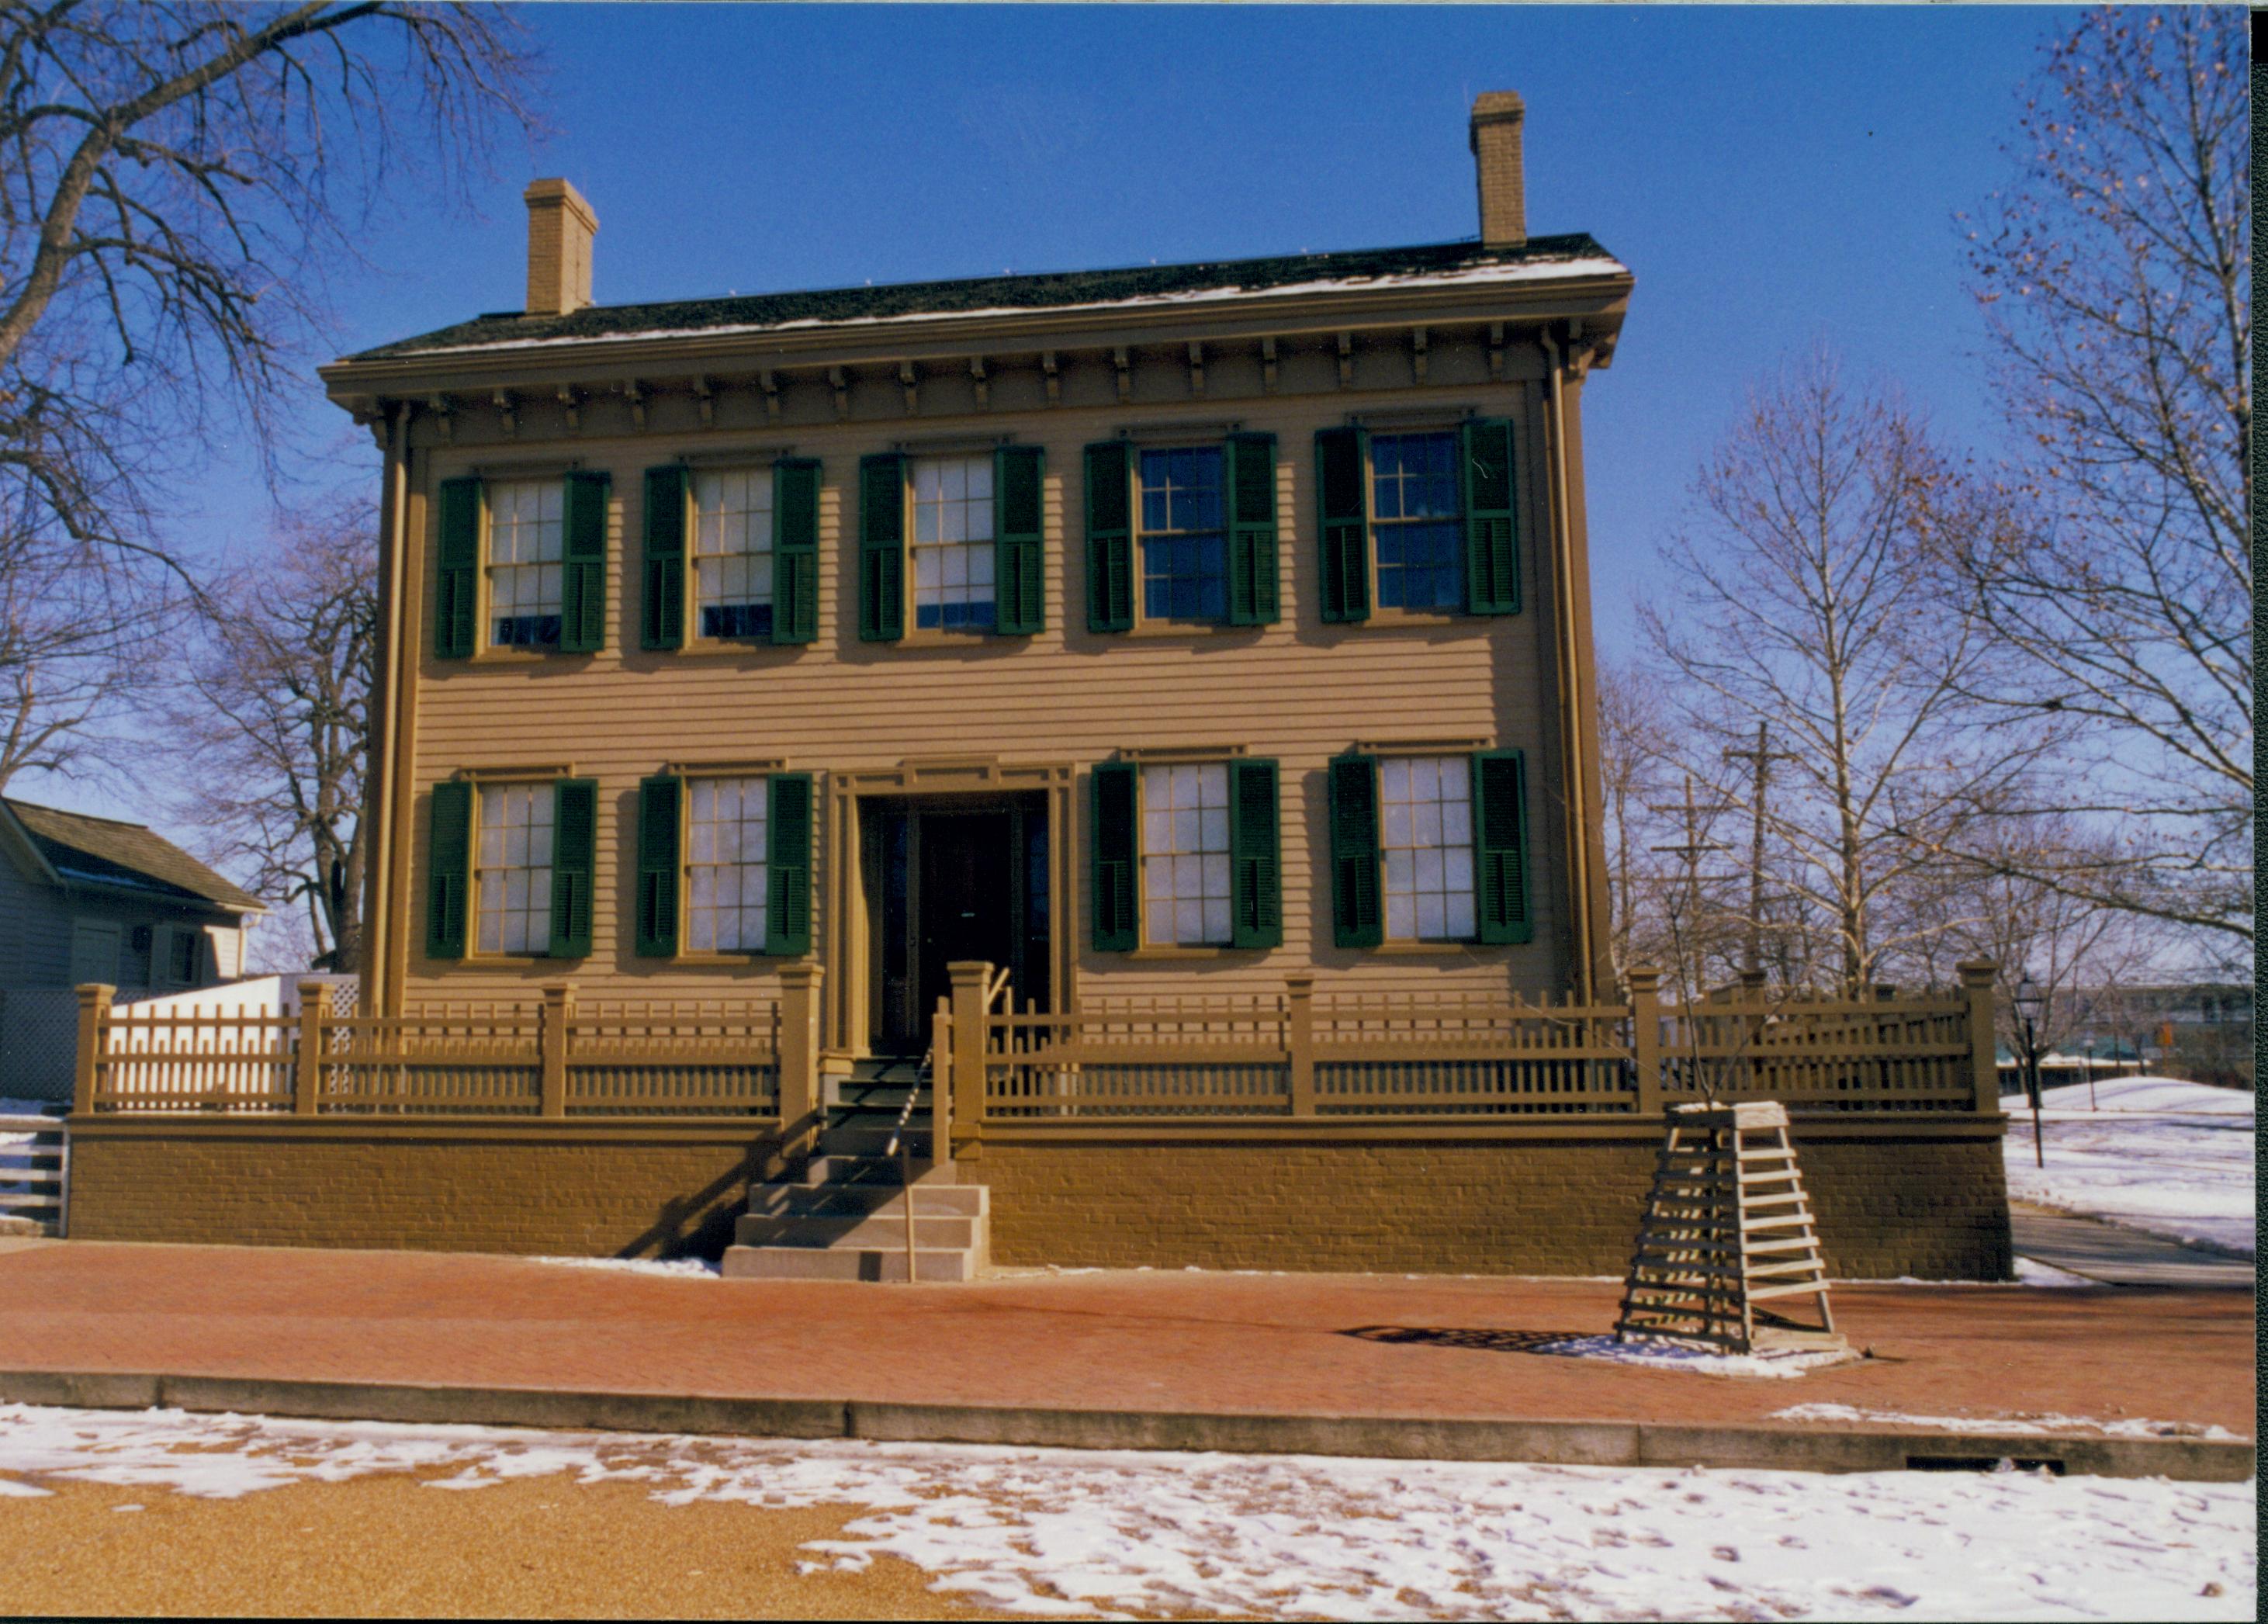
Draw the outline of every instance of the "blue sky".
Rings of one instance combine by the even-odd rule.
[[[525,239],[519,190],[534,173],[570,177],[600,215],[594,283],[602,302],[1452,240],[1477,229],[1465,114],[1475,92],[1508,87],[1524,95],[1529,227],[1539,233],[1587,230],[1634,269],[1638,284],[1616,362],[1587,391],[1587,452],[1599,643],[1609,657],[1631,649],[1631,597],[1702,459],[1762,371],[1823,339],[1859,370],[1888,374],[1953,439],[1989,445],[1992,432],[1954,211],[1973,205],[2010,173],[2002,151],[2040,42],[2067,29],[2075,11],[2042,7],[831,6],[570,4],[521,8],[549,62],[541,107],[553,133],[531,152],[514,142],[465,214],[409,180],[396,213],[365,239],[372,268],[337,277],[344,349],[520,304]],[[266,492],[225,452],[181,525],[198,543],[235,554],[265,525]],[[322,480],[376,478],[369,442],[313,398],[303,415]],[[21,779],[19,794],[145,816],[100,789]]]

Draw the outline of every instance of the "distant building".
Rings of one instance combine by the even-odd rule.
[[[266,911],[260,901],[144,826],[0,797],[0,1097],[68,1098],[74,1026],[72,987],[87,982],[113,984],[122,998],[195,988],[235,979],[242,974],[247,922]]]

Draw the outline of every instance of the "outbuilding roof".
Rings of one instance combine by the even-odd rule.
[[[349,358],[357,362],[449,351],[973,315],[1204,301],[1244,295],[1460,282],[1527,282],[1587,276],[1628,276],[1627,270],[1586,232],[1529,239],[1520,246],[1490,247],[1476,241],[1101,270],[1007,276],[631,305],[594,305],[559,316],[530,317],[516,312],[491,312],[425,334],[379,346]]]
[[[59,877],[202,900],[237,912],[265,912],[265,905],[145,826],[42,806],[10,797],[0,799],[42,857]]]

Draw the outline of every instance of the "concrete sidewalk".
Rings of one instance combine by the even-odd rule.
[[[2255,1264],[2087,1217],[2012,1201],[2010,1213],[2015,1254],[2108,1286],[2251,1289],[2257,1280]]]
[[[2254,1309],[2249,1291],[1867,1284],[1835,1290],[1838,1324],[1874,1357],[1792,1379],[1716,1378],[1550,1356],[1538,1343],[1609,1328],[1619,1287],[1609,1281],[1123,1272],[1012,1276],[954,1286],[733,1281],[573,1268],[490,1256],[34,1241],[0,1251],[0,1372],[137,1375],[107,1402],[263,1403],[245,1381],[492,1394],[481,1415],[558,1425],[530,1394],[578,1394],[579,1424],[689,1429],[711,1412],[720,1430],[765,1429],[747,1419],[776,1411],[783,1431],[862,1436],[854,1405],[868,1425],[1031,1443],[1075,1436],[1075,1418],[1116,1417],[1108,1441],[1169,1447],[1271,1447],[1245,1423],[1272,1417],[1291,1447],[1368,1452],[1312,1443],[1322,1422],[1351,1417],[1424,1429],[1446,1425],[1600,1424],[1608,1455],[1640,1448],[1642,1429],[1787,1429],[1773,1414],[1794,1404],[1838,1404],[1876,1414],[1984,1421],[2045,1415],[2219,1426],[2249,1437],[2254,1414]],[[353,1393],[306,1387],[298,1414],[443,1415],[371,1408]],[[68,1402],[70,1393],[11,1378],[4,1396]],[[1213,1433],[1164,1426],[1168,1417],[1222,1421]],[[1059,1418],[1018,1431],[998,1419],[1012,1414]],[[671,1407],[605,1410],[607,1397]]]

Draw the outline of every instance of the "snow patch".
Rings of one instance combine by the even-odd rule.
[[[1636,1367],[1681,1370],[1705,1375],[1733,1377],[1794,1378],[1817,1369],[1851,1363],[1856,1356],[1849,1350],[1788,1350],[1742,1356],[1725,1353],[1708,1344],[1656,1336],[1619,1343],[1611,1334],[1569,1337],[1535,1345],[1527,1351],[1543,1355],[1573,1357]]]
[[[666,1277],[713,1279],[720,1277],[720,1265],[696,1259],[655,1260],[601,1257],[537,1256],[526,1260],[536,1263],[561,1267],[616,1271]]]
[[[232,1495],[294,1483],[431,1467],[456,1491],[542,1473],[641,1484],[660,1503],[865,1507],[841,1538],[810,1542],[811,1565],[858,1569],[887,1554],[923,1568],[936,1591],[1033,1616],[1102,1618],[1133,1612],[1285,1618],[1473,1620],[1579,1618],[2252,1619],[2257,1595],[2255,1486],[2000,1473],[1805,1473],[1101,1451],[523,1431],[0,1406],[0,1471]]]
[[[2116,1437],[2159,1438],[2193,1438],[2228,1442],[2238,1436],[2217,1425],[2129,1418],[2107,1421],[2049,1413],[2015,1417],[1933,1416],[1860,1408],[1839,1403],[1806,1403],[1775,1412],[1771,1419],[1843,1423],[1861,1422],[1927,1428],[1948,1432],[2032,1435],[2080,1434]]]

